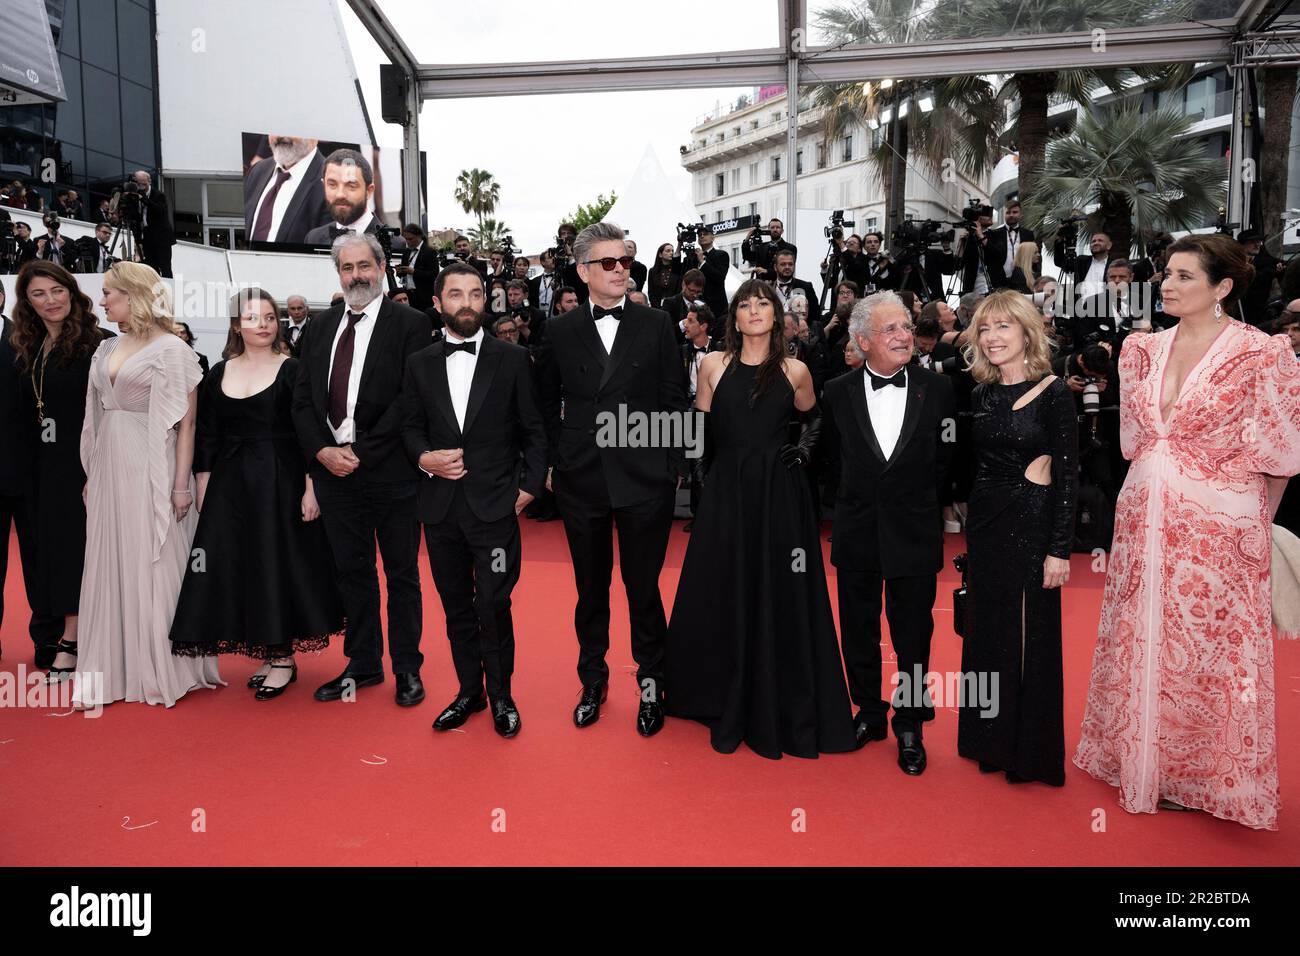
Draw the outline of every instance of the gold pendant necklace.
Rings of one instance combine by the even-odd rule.
[[[36,366],[34,362],[31,371],[32,385],[36,400],[38,426],[43,426],[45,421],[43,410],[43,395],[45,372],[48,361],[48,351],[43,347],[41,351],[41,373],[39,386],[36,379]]]

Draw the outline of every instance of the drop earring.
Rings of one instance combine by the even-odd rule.
[[[1221,323],[1223,312],[1221,301],[1216,300],[1214,311],[1214,315],[1217,323]]]

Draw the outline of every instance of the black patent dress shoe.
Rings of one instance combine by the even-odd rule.
[[[395,674],[396,691],[395,696],[396,703],[400,706],[409,707],[417,705],[425,699],[425,691],[419,674]]]
[[[493,701],[491,705],[495,731],[504,738],[511,738],[519,732],[521,725],[521,719],[517,708],[511,697],[507,696]]]
[[[580,702],[575,709],[573,715],[574,724],[578,727],[584,727],[594,723],[599,719],[600,707],[607,699],[608,691],[608,685],[606,681],[599,681],[594,684],[583,686]]]
[[[867,743],[886,739],[888,732],[887,726],[883,723],[874,723],[865,719],[860,714],[854,720],[855,738],[855,749],[862,749]]]
[[[277,686],[267,686],[264,681],[258,683],[254,698],[259,701],[271,700],[282,694],[288,686],[297,681],[297,669],[296,662],[288,664],[271,664],[272,669],[283,669],[292,671],[289,680],[284,684]]]
[[[487,702],[483,694],[475,696],[458,696],[435,720],[432,726],[434,730],[445,731],[458,728],[466,722],[471,714],[484,710],[487,706]]]
[[[384,676],[382,672],[366,674],[356,674],[346,670],[338,677],[320,687],[314,692],[314,698],[319,701],[336,701],[342,699],[346,693],[360,688],[379,684],[383,682]]]
[[[904,731],[897,734],[899,752],[898,765],[907,775],[918,776],[926,769],[926,754],[920,733],[916,731]]]
[[[637,721],[637,727],[638,733],[645,737],[649,737],[659,732],[664,727],[664,714],[661,700],[656,697],[650,700],[642,699],[638,710]]]

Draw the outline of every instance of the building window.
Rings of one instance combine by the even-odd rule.
[[[778,181],[782,178],[781,163],[781,155],[776,155],[772,157],[771,172],[771,181]]]
[[[842,180],[839,185],[839,196],[838,207],[845,208],[849,206],[849,196],[850,184],[848,180]]]
[[[826,186],[817,186],[814,191],[814,195],[813,208],[822,209],[826,208]]]
[[[778,123],[781,121],[782,115],[781,111],[776,111],[771,114],[772,122],[774,123]]]
[[[878,229],[878,218],[873,216],[866,219],[866,227],[868,231],[874,231]]]
[[[722,172],[715,175],[715,196],[722,196],[725,192],[725,176]]]
[[[759,175],[759,164],[757,161],[749,164],[749,186],[753,186],[758,185]]]
[[[851,133],[843,136],[842,149],[842,162],[849,162],[853,160],[853,137]]]
[[[751,216],[756,217],[759,215],[759,208],[757,202],[751,202],[749,205],[749,210],[748,214]]]
[[[796,175],[802,175],[804,171],[803,166],[803,150],[796,150]]]
[[[741,171],[738,166],[731,171],[731,188],[733,192],[739,191],[741,188]]]
[[[822,169],[826,168],[826,150],[824,142],[819,142],[816,146],[816,165],[818,169]]]
[[[738,206],[733,206],[731,209],[731,219],[738,219],[740,214],[739,209],[741,208]]]
[[[722,222],[723,218],[723,209],[719,209],[715,211],[715,223]]]

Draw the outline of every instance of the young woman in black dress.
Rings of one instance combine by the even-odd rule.
[[[343,610],[311,480],[294,434],[290,408],[299,365],[283,340],[277,304],[264,290],[250,289],[236,295],[225,358],[212,369],[200,388],[194,465],[199,521],[193,544],[194,556],[186,572],[170,634],[174,655],[193,656],[235,652],[267,662],[248,682],[258,700],[274,699],[297,677],[294,651],[324,649],[330,635],[343,630]]]
[[[742,284],[728,310],[725,351],[707,354],[698,370],[696,405],[707,417],[703,491],[682,569],[667,636],[665,703],[669,713],[709,724],[714,750],[731,754],[742,741],[761,756],[777,759],[784,753],[811,758],[822,752],[847,752],[857,748],[851,710],[826,583],[818,527],[806,468],[812,456],[818,428],[814,420],[806,423],[796,443],[790,443],[790,422],[799,413],[815,413],[816,402],[809,368],[784,350],[779,299],[768,283],[751,279]]]
[[[1057,786],[1064,785],[1064,761],[1061,588],[1069,578],[1069,560],[1073,538],[1078,468],[1077,418],[1073,394],[1062,379],[1051,374],[1049,342],[1041,314],[1028,298],[1011,289],[990,294],[978,307],[971,322],[975,334],[964,350],[972,375],[978,383],[971,395],[976,472],[968,513],[969,626],[963,645],[962,663],[966,692],[959,714],[958,754],[978,761],[982,772],[1004,771],[1009,782],[1039,781]]]
[[[659,309],[664,298],[673,296],[680,292],[684,268],[680,257],[675,255],[673,244],[665,243],[658,248],[654,264],[648,270],[645,290],[650,306]]]
[[[72,676],[76,664],[79,601],[86,544],[86,511],[82,493],[86,480],[79,452],[91,359],[103,338],[113,334],[99,327],[90,299],[81,292],[73,275],[56,263],[37,259],[24,265],[17,278],[11,342],[16,354],[32,471],[29,491],[36,555],[35,587],[28,590],[38,603],[32,610],[64,620],[63,635],[49,674],[51,680]]]

